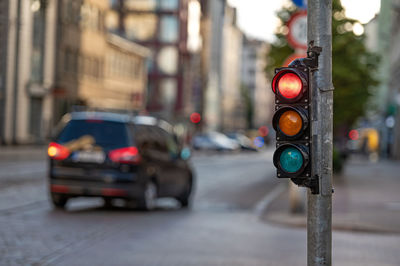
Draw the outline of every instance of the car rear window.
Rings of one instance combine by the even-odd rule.
[[[116,148],[129,146],[130,144],[126,124],[119,122],[106,121],[98,120],[71,120],[60,133],[56,141],[60,143],[65,143],[77,140],[83,137],[90,136],[94,138],[95,144],[107,149],[111,149]]]

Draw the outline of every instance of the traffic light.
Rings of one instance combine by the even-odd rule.
[[[201,115],[199,113],[195,112],[193,112],[190,116],[190,120],[193,124],[197,124],[200,123],[201,119]]]
[[[318,189],[317,179],[312,177],[311,168],[311,160],[312,152],[311,147],[312,143],[311,138],[311,93],[309,80],[312,69],[306,64],[307,58],[294,60],[288,67],[280,68],[275,69],[275,75],[272,81],[272,89],[275,95],[275,111],[272,122],[276,133],[276,150],[273,156],[273,162],[277,170],[277,178],[290,178],[295,183],[300,186],[310,187],[316,194]]]

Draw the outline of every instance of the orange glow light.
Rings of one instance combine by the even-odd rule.
[[[280,129],[285,135],[290,136],[294,136],[299,133],[302,128],[303,124],[302,119],[298,113],[294,111],[286,111],[280,116],[279,121],[279,127]]]

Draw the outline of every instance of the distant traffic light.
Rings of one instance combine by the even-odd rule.
[[[195,124],[196,124],[200,123],[201,119],[201,115],[199,113],[195,112],[191,114],[190,117],[190,121]]]
[[[265,137],[269,134],[269,130],[267,126],[261,126],[258,130],[258,132],[261,137]]]
[[[359,136],[359,134],[357,130],[353,129],[354,130],[350,130],[349,134],[349,138],[352,140],[358,140]]]
[[[277,176],[280,178],[291,178],[293,182],[301,186],[312,187],[314,181],[311,175],[311,126],[310,119],[311,115],[310,111],[311,95],[309,86],[310,72],[310,68],[304,63],[303,59],[298,59],[291,63],[289,67],[279,68],[275,70],[275,75],[272,81],[272,89],[275,94],[275,111],[272,122],[276,133],[277,148],[273,156],[273,162],[277,170]]]

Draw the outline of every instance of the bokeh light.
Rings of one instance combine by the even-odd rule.
[[[200,122],[201,120],[201,115],[199,113],[195,112],[190,115],[190,120],[191,122],[196,124]]]
[[[258,148],[260,148],[264,146],[264,138],[259,136],[255,138],[254,137],[253,144]]]
[[[269,130],[267,126],[261,126],[258,131],[260,136],[262,137],[266,137],[269,133]]]
[[[357,130],[351,130],[349,133],[349,138],[352,140],[358,140],[359,136],[359,134]]]

